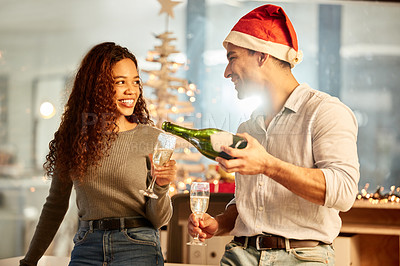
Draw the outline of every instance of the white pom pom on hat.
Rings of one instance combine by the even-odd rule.
[[[269,54],[279,59],[290,63],[292,68],[303,60],[303,53],[298,48],[297,37],[293,26],[283,9],[281,7],[273,5],[263,5],[251,11],[239,20],[225,39],[223,45],[226,49],[228,42],[238,46],[260,52]]]

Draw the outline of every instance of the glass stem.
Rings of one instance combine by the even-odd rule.
[[[152,193],[153,191],[154,185],[156,180],[156,176],[154,174],[152,177],[151,183],[149,187],[149,189]]]
[[[196,219],[200,222],[201,217],[202,219],[203,214],[204,213],[195,213]],[[194,241],[196,242],[200,242],[199,238],[199,234],[196,234],[195,238],[194,236]]]

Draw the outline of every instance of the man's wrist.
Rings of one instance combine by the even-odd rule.
[[[281,164],[282,161],[277,158],[270,155],[268,159],[267,157],[264,164],[263,173],[265,175],[271,177],[275,176],[279,171],[279,168],[282,167]]]
[[[213,234],[214,236],[218,236],[221,235],[221,227],[220,229],[221,221],[221,216],[223,216],[223,213],[220,214],[214,217],[211,217],[216,221],[217,225],[217,228],[215,232]]]

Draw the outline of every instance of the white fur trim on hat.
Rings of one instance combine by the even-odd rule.
[[[289,62],[292,68],[301,62],[303,58],[303,54],[301,50],[297,51],[291,47],[281,44],[263,40],[247,34],[241,32],[235,31],[231,31],[225,39],[223,45],[226,49],[228,42],[238,46],[260,52],[269,54],[279,59],[284,61]]]

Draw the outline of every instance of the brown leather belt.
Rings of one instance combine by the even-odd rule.
[[[272,235],[258,235],[250,237],[234,237],[233,241],[240,243],[244,247],[250,246],[255,248],[258,250],[282,249],[286,248],[285,242],[285,238],[280,236]],[[299,240],[289,239],[290,248],[315,247],[319,245],[323,245],[324,243],[319,241],[313,240]]]
[[[113,218],[109,219],[105,219],[95,220],[86,221],[80,220],[79,225],[79,226],[84,228],[88,228],[92,230],[96,229],[99,230],[115,230],[127,228],[148,227],[152,227],[153,229],[153,226],[151,222],[144,218]]]

